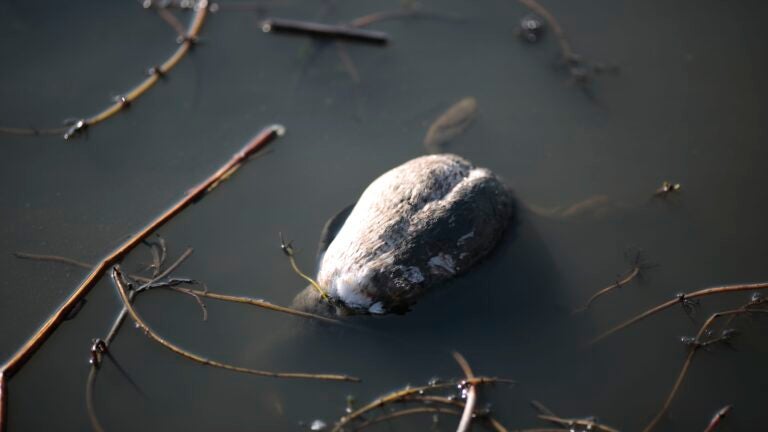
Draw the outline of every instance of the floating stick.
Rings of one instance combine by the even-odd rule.
[[[643,432],[650,432],[658,423],[668,410],[682,383],[692,363],[694,357],[700,348],[706,347],[708,344],[703,341],[703,337],[707,334],[710,326],[719,318],[726,316],[738,315],[748,313],[768,313],[768,310],[754,309],[749,308],[752,305],[747,305],[740,308],[732,310],[718,312],[711,315],[704,323],[701,327],[689,349],[688,355],[681,370],[678,375],[672,388],[660,410],[653,419],[643,430]]]
[[[472,419],[477,398],[477,391],[474,384],[467,383],[468,388],[465,407],[461,417],[460,422],[457,428],[457,432],[467,432],[471,426]],[[452,354],[464,373],[466,380],[471,380],[474,378],[474,374],[466,359],[458,352],[454,351]]]
[[[287,307],[274,304],[265,300],[251,297],[231,295],[213,292],[206,290],[198,290],[189,288],[173,287],[169,287],[178,292],[183,292],[192,295],[228,302],[250,305],[277,312],[280,312],[305,318],[313,319],[328,323],[340,325],[347,325],[344,322],[324,316],[310,313]],[[15,252],[14,254],[17,258],[42,261],[47,261],[61,263],[86,269],[93,269],[93,265],[61,256],[53,255],[44,255],[21,252]],[[132,274],[128,276],[134,280],[143,283],[149,283],[154,280],[151,278]]]
[[[188,28],[181,38],[179,46],[173,54],[161,64],[150,68],[148,76],[134,88],[116,99],[114,103],[94,115],[74,121],[71,125],[64,127],[47,128],[43,129],[31,128],[0,127],[0,133],[4,133],[20,135],[31,135],[64,134],[64,139],[69,139],[83,132],[89,127],[104,121],[112,117],[122,111],[129,105],[143,95],[158,82],[161,78],[169,73],[188,53],[197,39],[208,12],[208,0],[198,0],[194,7],[195,12]]]
[[[459,383],[451,381],[451,382],[438,383],[424,386],[410,387],[390,393],[379,398],[341,418],[336,424],[331,432],[339,432],[348,424],[354,420],[362,417],[366,413],[393,403],[403,402],[407,402],[417,397],[424,397],[423,393],[430,391],[451,388],[455,388]],[[494,383],[500,383],[515,384],[516,382],[512,380],[494,377],[475,377],[461,381],[466,385],[480,385]],[[501,431],[507,430],[496,421],[489,417],[489,421],[496,430]],[[449,405],[454,405],[452,400],[445,398],[445,401],[449,401]]]
[[[387,44],[389,40],[389,36],[384,32],[362,29],[349,26],[342,26],[279,18],[269,18],[261,23],[262,30],[267,33],[272,32],[279,32],[308,34],[314,36],[351,40],[371,43],[376,44]]]
[[[278,378],[309,379],[337,381],[360,382],[360,379],[346,375],[330,374],[321,374],[285,372],[274,372],[259,370],[236,366],[209,359],[188,351],[165,339],[153,331],[147,324],[138,314],[131,303],[119,266],[115,266],[112,271],[111,276],[112,280],[116,287],[126,309],[129,315],[143,332],[147,336],[167,349],[183,357],[201,364],[227,370],[260,376]]]
[[[215,172],[204,181],[191,189],[175,204],[158,216],[146,226],[130,237],[121,245],[98,263],[86,278],[69,296],[46,320],[43,324],[34,334],[15,354],[0,367],[0,399],[0,432],[5,431],[6,417],[7,387],[5,381],[15,374],[65,319],[68,313],[90,290],[110,266],[114,264],[160,227],[191,204],[201,199],[218,185],[225,175],[230,175],[246,162],[249,157],[266,145],[276,137],[282,135],[285,130],[283,126],[273,125],[265,128]]]
[[[628,257],[633,267],[622,277],[614,283],[598,291],[593,295],[591,296],[583,307],[575,310],[574,313],[582,312],[587,310],[595,300],[615,289],[620,288],[633,280],[642,274],[643,271],[655,266],[646,262],[642,251],[638,251],[633,255]]]
[[[760,283],[729,285],[709,288],[679,295],[675,298],[652,308],[614,327],[591,340],[589,344],[594,344],[611,335],[650,316],[676,305],[684,301],[716,294],[731,292],[735,292],[768,289],[768,283],[762,282]]]
[[[463,412],[452,409],[433,407],[416,407],[414,408],[409,408],[383,415],[361,423],[355,430],[359,431],[373,425],[389,420],[410,415],[426,413],[439,414],[449,414],[457,416],[461,416]]]

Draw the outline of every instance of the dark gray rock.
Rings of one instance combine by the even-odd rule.
[[[466,271],[493,249],[512,219],[514,212],[513,198],[507,187],[489,170],[476,167],[457,155],[442,154],[415,158],[385,173],[368,186],[342,225],[338,215],[326,225],[321,248],[327,245],[327,250],[321,250],[317,281],[331,298],[330,302],[323,301],[315,289],[309,286],[296,297],[293,307],[319,313],[369,313],[376,314],[404,312],[433,286]]]

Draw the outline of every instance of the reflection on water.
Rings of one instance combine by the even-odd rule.
[[[188,245],[196,251],[177,274],[206,282],[212,290],[288,303],[305,284],[293,274],[279,249],[278,231],[295,240],[302,268],[313,268],[315,243],[326,219],[353,201],[378,174],[422,153],[428,125],[454,102],[471,95],[478,102],[473,124],[445,147],[497,173],[515,188],[523,209],[518,224],[491,256],[470,273],[439,288],[405,315],[355,319],[356,329],[330,327],[236,305],[207,302],[209,319],[203,323],[195,302],[168,292],[150,292],[136,303],[141,314],[159,333],[203,355],[258,369],[342,373],[362,377],[363,384],[273,380],[208,369],[178,358],[126,327],[111,349],[141,393],[114,367],[103,366],[96,390],[96,408],[107,430],[294,430],[319,418],[330,424],[343,413],[348,394],[361,403],[406,384],[462,375],[449,353],[460,350],[478,373],[514,378],[521,384],[511,389],[501,386],[482,394],[500,421],[511,428],[543,426],[527,403],[535,398],[565,417],[596,415],[605,423],[628,430],[642,429],[659,409],[686,356],[680,336],[692,336],[709,313],[744,303],[748,293],[706,298],[691,319],[677,307],[588,348],[586,342],[601,331],[678,293],[720,284],[768,280],[765,214],[766,107],[765,4],[758,2],[546,2],[580,55],[620,66],[621,74],[597,77],[590,100],[558,67],[559,47],[549,32],[536,44],[523,43],[514,31],[528,11],[515,1],[426,2],[423,7],[465,19],[394,19],[369,26],[390,34],[387,47],[324,42],[260,32],[263,11],[219,11],[204,25],[200,45],[164,80],[123,113],[70,142],[56,137],[2,137],[2,285],[0,355],[8,357],[77,283],[84,272],[59,265],[15,260],[9,253],[19,250],[59,254],[93,263],[224,161],[261,127],[277,122],[288,128],[266,156],[250,162],[220,188],[160,230],[175,257]],[[130,1],[122,4],[81,0],[57,9],[43,1],[0,1],[0,124],[45,126],[100,110],[174,49],[175,31],[160,18]],[[120,302],[107,280],[97,284],[77,319],[66,322],[10,383],[10,430],[86,429],[88,425],[83,398],[91,339],[105,334]],[[755,430],[766,419],[763,366],[768,359],[765,319],[739,320],[732,350],[718,345],[700,352],[659,430],[702,430],[718,408],[735,405],[722,430]],[[336,23],[399,6],[395,1],[355,2],[337,0],[326,5],[300,1],[272,2],[263,8],[276,16]],[[644,277],[600,298],[582,315],[571,311],[626,271],[625,250],[641,248],[655,266]],[[569,218],[542,215],[536,208],[564,209],[595,196],[609,197],[615,210]],[[137,271],[153,261],[147,249],[138,249],[123,265]],[[683,185],[671,199],[650,199],[663,180]],[[417,419],[396,423],[403,431],[420,427]],[[456,426],[444,418],[442,431]]]

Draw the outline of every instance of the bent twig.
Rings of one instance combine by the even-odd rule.
[[[475,385],[468,383],[468,387],[465,407],[461,417],[460,422],[457,428],[457,432],[465,432],[469,430],[474,412],[475,405],[477,400],[477,391]],[[452,352],[453,356],[463,371],[467,380],[471,380],[474,378],[474,374],[466,359],[458,352]]]
[[[209,359],[188,351],[172,343],[154,332],[138,314],[131,303],[123,277],[118,265],[112,269],[111,278],[118,292],[129,315],[146,336],[171,351],[183,357],[201,364],[232,371],[237,372],[260,376],[278,378],[311,379],[333,381],[337,381],[360,382],[360,379],[346,375],[330,374],[297,373],[291,372],[272,372],[236,366]]]
[[[673,299],[658,305],[610,329],[591,340],[589,344],[594,344],[615,333],[646,318],[676,305],[684,301],[716,294],[731,292],[736,292],[768,289],[768,283],[764,282],[759,283],[728,285],[709,288],[679,295]]]

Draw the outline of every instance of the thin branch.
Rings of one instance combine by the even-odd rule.
[[[457,429],[457,432],[467,432],[471,426],[472,419],[477,399],[477,390],[474,384],[467,384],[468,387],[466,400],[466,404]],[[454,358],[464,373],[466,380],[471,380],[474,378],[474,374],[468,362],[460,353],[455,351],[452,354]]]
[[[587,310],[596,299],[600,297],[617,288],[619,288],[632,281],[635,277],[639,275],[641,270],[640,266],[635,266],[623,277],[614,283],[598,291],[590,297],[583,307],[579,308],[574,311],[576,313],[582,312]]]
[[[376,417],[362,423],[355,428],[355,431],[359,431],[376,424],[401,417],[410,416],[410,415],[427,413],[438,414],[448,414],[457,416],[461,416],[462,412],[452,409],[433,407],[416,407],[414,408],[409,408]]]
[[[390,404],[404,401],[415,395],[420,395],[428,391],[443,389],[453,388],[458,384],[455,382],[446,382],[414,387],[408,387],[385,395],[352,412],[345,416],[341,417],[332,430],[332,432],[338,432],[342,430],[344,426],[357,419],[362,417],[366,413]],[[492,377],[475,377],[475,378],[464,380],[464,384],[477,385],[499,383],[515,384],[517,381],[502,378]]]
[[[94,267],[92,265],[84,262],[62,256],[38,254],[22,252],[14,252],[13,254],[16,258],[29,260],[42,261],[56,262],[66,264],[72,266],[79,267],[85,269],[91,269]]]
[[[138,99],[156,84],[161,78],[169,73],[189,52],[196,41],[208,13],[207,0],[198,0],[194,8],[195,12],[187,29],[183,32],[179,46],[162,64],[152,67],[147,77],[127,93],[115,99],[115,102],[94,115],[78,120],[66,127],[58,127],[41,129],[35,128],[28,129],[11,127],[0,127],[0,132],[4,133],[22,135],[63,134],[65,139],[71,138],[81,133],[90,127],[106,120],[121,112]]]
[[[290,308],[274,304],[262,299],[243,296],[230,295],[213,292],[206,290],[197,290],[188,288],[172,287],[176,292],[187,291],[198,296],[222,301],[250,305],[273,311],[316,320],[337,325],[348,325],[345,323],[335,319]],[[91,270],[94,266],[90,264],[55,255],[42,255],[20,252],[16,252],[15,255],[20,258],[34,260],[47,261],[61,263]],[[154,279],[132,274],[129,277],[134,280],[143,283],[151,283]]]
[[[731,310],[718,312],[711,315],[704,323],[701,327],[689,349],[688,354],[682,368],[677,377],[674,384],[665,401],[662,407],[653,419],[643,430],[643,432],[650,432],[664,416],[668,410],[678,391],[691,365],[695,355],[699,350],[707,345],[703,339],[708,332],[710,326],[718,319],[725,316],[738,315],[748,313],[768,313],[768,310],[752,309],[747,305],[740,308]]]
[[[594,344],[615,333],[646,318],[676,305],[683,301],[711,295],[732,292],[736,292],[768,289],[768,283],[762,282],[760,283],[744,284],[728,285],[708,288],[692,292],[678,295],[673,299],[658,305],[608,330],[590,341],[590,344]]]
[[[183,26],[173,13],[166,8],[158,8],[157,13],[176,33],[179,37],[184,38],[186,33]]]
[[[115,266],[112,271],[111,276],[113,282],[123,302],[124,307],[128,310],[128,314],[147,337],[180,356],[204,365],[210,366],[227,370],[260,376],[279,378],[306,379],[311,379],[333,381],[337,381],[360,382],[358,378],[345,375],[331,374],[296,373],[272,372],[236,366],[212,360],[206,358],[183,349],[155,333],[138,314],[131,303],[128,294],[119,266]]]
[[[15,374],[65,319],[68,313],[90,290],[99,280],[104,272],[159,228],[191,204],[197,202],[214,189],[223,176],[239,168],[253,154],[265,146],[276,137],[284,133],[284,127],[277,125],[273,125],[264,129],[215,172],[204,181],[191,189],[176,203],[157,217],[146,226],[133,235],[116,249],[98,263],[86,278],[52,314],[48,317],[40,328],[21,347],[17,352],[0,367],[0,372],[6,380]],[[4,431],[7,416],[3,415],[0,419],[0,432]],[[7,390],[0,400],[0,402],[7,401]],[[5,407],[0,407],[0,413],[5,413]]]

